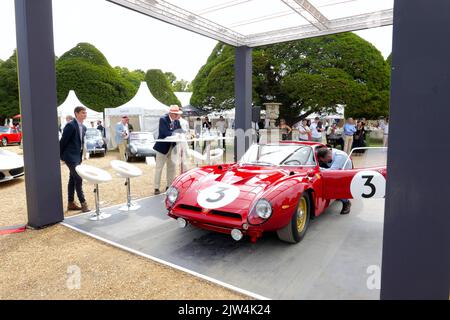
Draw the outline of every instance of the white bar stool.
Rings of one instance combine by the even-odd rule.
[[[118,160],[112,160],[110,163],[112,168],[116,171],[118,175],[126,179],[127,193],[127,204],[118,209],[124,211],[133,211],[138,209],[142,206],[131,202],[131,197],[130,178],[141,176],[143,172],[137,167],[126,162]]]
[[[110,217],[112,214],[100,212],[99,189],[99,184],[111,181],[112,179],[111,175],[107,171],[88,165],[81,164],[83,165],[78,165],[75,169],[79,176],[95,186],[94,192],[95,194],[95,204],[96,208],[95,213],[91,215],[90,220],[96,221],[105,219]]]

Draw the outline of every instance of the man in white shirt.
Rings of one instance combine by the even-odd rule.
[[[387,116],[384,122],[384,120],[380,120],[380,122],[379,126],[383,131],[383,146],[386,147],[388,146],[388,139],[389,123],[389,119]]]
[[[316,117],[313,122],[312,122],[310,127],[311,133],[312,141],[318,142],[322,142],[322,133],[318,131],[318,127],[319,117]]]
[[[121,160],[125,160],[125,155],[128,138],[129,134],[128,123],[128,117],[125,115],[123,115],[121,121],[116,124],[115,129],[115,141],[118,147],[119,153],[119,159]]]
[[[225,138],[227,128],[227,124],[223,116],[220,116],[219,120],[216,122],[216,126],[217,130],[223,138],[224,136]],[[222,140],[223,148],[224,150],[226,146],[225,141],[226,140]],[[220,141],[219,144],[220,146]]]
[[[253,121],[251,122],[252,134],[252,139],[253,143],[259,143],[259,126],[257,122]]]

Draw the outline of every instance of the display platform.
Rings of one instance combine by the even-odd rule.
[[[62,224],[68,227],[120,248],[181,270],[258,299],[379,299],[379,291],[376,287],[377,273],[381,264],[384,200],[353,201],[352,212],[348,215],[340,215],[341,203],[335,202],[320,216],[313,220],[303,241],[294,245],[280,242],[275,234],[266,234],[255,243],[251,243],[247,237],[237,243],[230,236],[201,230],[191,226],[181,229],[175,220],[167,217],[163,195],[136,200],[142,206],[139,210],[128,212],[119,211],[120,205],[103,209],[104,212],[111,213],[112,217],[99,221],[90,221],[90,213],[67,217]]]

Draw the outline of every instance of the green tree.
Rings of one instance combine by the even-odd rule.
[[[147,71],[145,76],[145,80],[153,96],[161,102],[166,105],[170,105],[174,104],[181,105],[180,101],[178,99],[173,92],[172,88],[167,77],[161,70],[157,69],[151,69]]]
[[[177,78],[174,73],[170,72],[164,72],[164,74],[168,80],[171,86],[173,86],[177,79]]]
[[[13,55],[8,59],[4,62],[0,64],[0,120],[2,125],[4,120],[7,117],[11,117],[19,113],[20,113],[19,103],[18,80],[16,62],[17,56],[15,50]]]
[[[371,44],[351,32],[282,43],[253,49],[253,103],[260,104],[270,101],[282,102],[281,115],[292,122],[296,121],[299,115],[315,112],[332,111],[338,103],[347,105],[346,116],[357,115],[358,108],[371,109],[370,115],[387,112],[388,106],[384,91],[389,90],[389,67],[378,50]],[[193,82],[193,93],[190,103],[203,109],[208,108],[214,109],[232,108],[234,103],[234,49],[220,42],[213,50],[206,63],[200,70]]]
[[[116,66],[114,69],[118,72],[120,76],[121,76],[128,81],[134,86],[132,87],[138,88],[141,82],[146,80],[145,79],[145,72],[139,69],[133,71],[129,71],[128,69],[129,68]]]
[[[93,109],[97,111],[102,111],[107,107],[116,107],[130,100],[135,94],[137,90],[137,85],[127,76],[122,75],[122,70],[118,70],[111,67],[104,55],[92,45],[87,43],[79,43],[77,46],[62,55],[56,62],[57,90],[58,104],[61,104],[67,96],[69,90],[75,90],[81,102]]]
[[[190,83],[187,81],[183,79],[175,81],[175,82],[172,87],[173,91],[176,92],[187,92],[189,88]]]

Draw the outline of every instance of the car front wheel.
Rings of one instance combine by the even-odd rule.
[[[303,238],[306,232],[309,225],[310,220],[311,208],[310,198],[307,193],[303,193],[299,200],[295,211],[289,223],[283,228],[277,231],[277,234],[280,240],[290,243],[296,243],[300,242]]]
[[[2,137],[1,144],[4,148],[5,147],[6,147],[8,143],[7,138],[4,137],[3,139]]]

